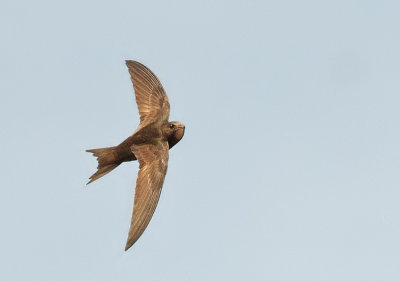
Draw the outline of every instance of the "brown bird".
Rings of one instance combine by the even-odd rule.
[[[139,238],[143,233],[152,217],[158,202],[164,180],[167,170],[169,154],[169,149],[181,140],[184,134],[185,126],[179,122],[169,122],[170,104],[167,96],[159,80],[153,72],[145,66],[135,61],[126,60],[133,85],[140,116],[140,124],[133,134],[117,146],[104,148],[85,150],[91,152],[97,159],[98,163],[97,172],[92,175],[88,184],[107,174],[123,162],[139,160],[139,170],[137,178],[133,212],[127,241],[125,251],[129,249]]]

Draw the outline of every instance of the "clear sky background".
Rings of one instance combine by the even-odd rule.
[[[400,280],[400,123],[400,32],[399,1],[310,1],[45,1],[21,1],[1,0],[0,5],[0,80],[1,176],[0,213],[1,229],[0,250],[0,280],[75,280],[201,281],[244,280],[385,280]],[[110,174],[86,187],[85,183],[96,168],[97,162],[85,149],[116,145],[136,130],[139,118],[125,59],[138,60],[154,71],[165,87],[171,103],[171,119],[186,124],[186,133],[182,141],[170,151],[169,168],[158,208],[145,233],[128,252],[124,252],[131,215],[138,164],[133,162],[122,165]]]

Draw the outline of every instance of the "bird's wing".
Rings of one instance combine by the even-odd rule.
[[[167,142],[159,142],[156,144],[147,144],[136,146],[132,146],[132,150],[139,162],[140,167],[137,179],[132,218],[127,242],[125,250],[128,250],[138,239],[144,231],[152,217],[158,202],[164,180],[167,170],[169,154],[168,153],[169,147]]]
[[[168,121],[170,110],[170,106],[168,98],[159,80],[153,72],[145,66],[135,61],[127,60],[126,64],[128,68],[134,88],[136,98],[136,102],[139,110],[140,118],[140,124],[138,130],[153,122],[162,121]]]

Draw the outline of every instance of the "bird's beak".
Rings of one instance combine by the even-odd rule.
[[[177,127],[181,130],[177,130],[175,133],[175,137],[179,140],[182,138],[185,132],[185,127],[184,125],[181,125]]]

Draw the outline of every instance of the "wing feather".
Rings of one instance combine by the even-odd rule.
[[[134,205],[130,228],[127,242],[125,250],[127,250],[137,241],[144,231],[149,223],[156,208],[161,192],[162,187],[167,170],[168,165],[169,149],[168,142],[160,142],[156,144],[146,144],[132,147],[132,151],[136,156],[140,165],[136,186]]]
[[[154,73],[144,65],[139,63],[139,62],[127,60],[126,62],[131,78],[135,92],[136,102],[139,110],[140,118],[140,124],[138,130],[151,123],[160,121],[161,122],[168,121],[170,110],[170,106],[168,98],[161,83]]]

